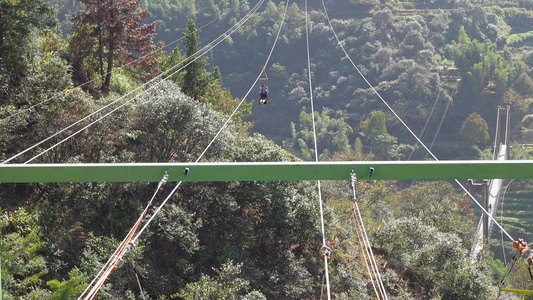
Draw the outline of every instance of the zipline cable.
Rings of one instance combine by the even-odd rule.
[[[434,135],[431,143],[429,147],[430,151],[432,149],[437,138],[439,134],[443,124],[445,118],[447,114],[447,112],[452,101],[447,101],[447,103],[444,111],[438,126],[436,131]],[[424,155],[424,160],[427,158],[428,154],[426,153],[425,157]],[[453,93],[449,96],[453,96],[454,92],[451,92]]]
[[[163,50],[164,49],[174,44],[194,33],[190,33],[185,35],[180,38],[169,43],[162,47],[150,52],[147,54],[137,58],[134,60],[125,64],[117,69],[117,71],[123,69],[123,68]],[[34,108],[42,105],[53,100],[63,92],[61,91],[55,95],[47,99],[36,104],[32,105],[2,119],[0,119],[0,122],[6,121],[13,117],[23,113]],[[225,12],[221,14],[216,18],[205,24],[199,28],[194,31],[197,32],[218,20],[222,19],[223,16],[228,13],[240,6],[241,2],[238,3]],[[111,72],[109,72],[70,89],[68,90],[72,90],[82,87],[106,76]]]
[[[164,76],[173,71],[168,77],[172,76],[186,67],[204,55],[228,37],[234,32],[255,13],[260,6],[259,4],[265,1],[261,0],[246,16],[215,40],[187,58],[187,59],[175,65],[168,70],[150,80],[146,83],[122,96],[96,111],[79,120],[65,128],[59,131],[47,138],[28,148],[1,163],[4,164],[16,158],[40,145],[67,130],[123,99],[133,94],[137,91],[153,82],[155,83],[132,98],[81,129],[42,152],[25,162],[26,164],[49,151],[59,145],[88,128],[139,97],[155,87],[165,80]],[[187,64],[175,71],[176,68],[185,62],[187,60]],[[154,81],[163,77],[162,81],[157,82]],[[194,56],[194,59],[190,60],[188,59]]]
[[[308,20],[307,0],[305,0],[305,17],[306,33],[307,65],[308,73],[309,91],[311,107],[311,111],[314,143],[315,161],[318,162],[319,158],[317,147],[317,139],[315,119],[312,82],[310,56]],[[324,221],[323,204],[321,192],[321,181],[318,179],[317,183],[319,202],[320,212],[321,226],[321,230],[323,243],[323,247],[327,247],[326,242]],[[329,278],[328,263],[328,258],[326,254],[324,257],[325,279],[326,278],[327,299],[330,300],[331,298]]]
[[[356,174],[352,172],[351,177],[354,199],[354,203],[353,207],[355,208],[354,213],[357,212],[357,216],[359,220],[361,229],[363,233],[363,239],[367,248],[369,252],[370,259],[370,263],[373,267],[378,280],[379,285],[378,285],[381,292],[385,299],[385,300],[389,300],[379,271],[371,245],[366,232],[360,211],[358,206],[358,202],[356,192],[356,185],[357,179]]]
[[[369,255],[368,251],[365,251],[366,247],[366,245],[362,239],[361,237],[362,235],[358,226],[357,227],[356,215],[354,210],[354,206],[352,206],[352,211],[351,209],[350,216],[352,217],[354,224],[354,226],[358,240],[361,251],[370,280],[371,283],[375,294],[378,299],[379,299],[379,294],[377,290],[375,282],[372,274],[374,273],[370,266],[369,265],[369,258],[366,257]]]
[[[344,47],[340,41],[332,25],[325,6],[324,0],[321,1],[323,5],[326,18],[338,44],[344,53],[346,57],[362,78],[373,92],[387,107],[391,112],[409,132],[422,146],[431,156],[435,161],[439,161],[438,159],[431,151],[417,136],[401,118],[392,108],[382,97],[364,75],[356,65],[348,54]],[[457,179],[453,179],[460,187],[478,206],[483,212],[485,214],[502,230],[510,240],[515,241],[512,237],[494,218],[468,191]]]
[[[430,120],[431,120],[432,116],[437,104],[440,97],[440,95],[442,91],[443,90],[439,88],[439,90],[436,98],[428,116],[421,132],[419,136],[419,137],[421,140],[423,136],[428,125]],[[417,148],[416,149],[416,145],[411,152],[407,160],[411,160],[411,159]]]
[[[144,294],[141,284],[135,265],[133,265],[133,261],[132,263],[134,270],[135,275],[140,291],[140,295],[142,296],[143,300],[146,300]]]

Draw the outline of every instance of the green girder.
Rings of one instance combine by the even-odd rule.
[[[481,161],[463,160],[448,161],[365,161],[321,162],[256,162],[222,163],[133,163],[99,164],[4,164],[0,165],[0,183],[99,182],[156,182],[161,180],[166,171],[169,175],[168,181],[288,181],[313,180],[350,180],[353,172],[359,180],[439,180],[462,179],[529,179],[533,178],[533,160]]]

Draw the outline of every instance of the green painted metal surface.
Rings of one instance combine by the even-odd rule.
[[[166,171],[169,175],[169,181],[278,181],[321,180],[349,180],[351,171],[355,172],[359,180],[436,180],[459,179],[491,179],[495,178],[506,179],[533,179],[533,160],[523,161],[412,161],[404,162],[400,161],[328,162],[274,162],[210,163],[147,163],[113,164],[12,164],[0,165],[0,183],[64,182],[159,182]]]

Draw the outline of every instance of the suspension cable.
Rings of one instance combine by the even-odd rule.
[[[506,186],[503,193],[501,200],[500,218],[500,222],[503,223],[503,213],[505,196],[508,189],[510,185],[515,179],[513,179],[509,181],[509,182]],[[503,233],[501,231],[500,236],[501,234],[502,253],[503,251],[504,262],[505,266],[507,266],[507,262],[505,250],[503,237]]]
[[[369,266],[371,263],[367,246],[365,241],[360,237],[363,235],[359,226],[358,225],[358,221],[356,221],[355,205],[353,205],[350,215],[352,218],[360,247],[368,274],[375,294],[377,299],[379,300],[380,294],[377,289],[375,279],[374,281],[375,273],[374,268]]]
[[[348,54],[344,47],[340,41],[332,25],[325,6],[324,0],[322,2],[326,18],[337,42],[337,43],[344,53],[346,57],[362,78],[373,92],[400,122],[408,131],[422,146],[431,156],[435,161],[439,161],[438,159],[431,151],[418,137],[401,118],[393,109],[383,98],[372,85],[356,65]],[[510,240],[515,241],[512,237],[495,219],[475,198],[457,179],[453,179],[459,186],[478,206],[483,212],[485,214],[505,233]]]
[[[355,187],[356,187],[356,174],[352,172],[351,175],[352,186],[354,197],[354,203],[353,207],[355,208],[354,215],[357,211],[357,216],[359,220],[361,229],[363,233],[363,239],[365,242],[366,247],[369,252],[370,260],[371,264],[378,279],[379,287],[380,290],[385,299],[385,300],[389,300],[382,280],[380,274],[371,245],[366,232],[360,211],[358,205]]]
[[[372,270],[369,265],[369,257],[367,260],[367,256],[370,254],[365,250],[366,244],[362,238],[361,237],[362,235],[355,219],[356,218],[355,209],[355,203],[357,200],[355,185],[355,183],[353,179],[351,182],[354,198],[354,203],[352,206],[349,216],[351,216],[353,220],[356,233],[361,251],[365,264],[368,273],[372,286],[377,298],[379,298],[379,295],[377,290],[376,285],[372,276]]]
[[[312,80],[311,75],[311,71],[309,39],[308,19],[307,0],[305,0],[305,14],[306,34],[307,64],[308,74],[309,90],[311,106],[311,111],[314,143],[315,161],[318,162],[319,158],[317,147],[317,136],[316,131],[315,116],[313,96]],[[319,202],[320,212],[321,226],[321,230],[323,243],[323,247],[327,247],[326,244],[325,230],[324,223],[323,204],[321,192],[321,181],[318,179],[317,183]],[[324,262],[326,282],[327,296],[329,300],[331,299],[328,265],[328,261],[327,257],[324,257]]]
[[[245,17],[212,42],[201,49],[183,61],[175,65],[146,83],[111,102],[105,106],[81,119],[43,140],[1,163],[4,164],[16,158],[38,146],[87,119],[123,99],[133,94],[140,89],[153,83],[150,87],[137,94],[132,98],[117,107],[74,133],[25,162],[26,164],[54,148],[98,122],[139,97],[157,86],[166,79],[164,76],[173,71],[170,75],[167,76],[167,78],[172,76],[186,67],[204,55],[209,51],[219,44],[244,24],[257,10],[264,1],[265,0],[261,0],[256,5]],[[187,63],[176,71],[174,70],[184,63],[186,60]],[[194,59],[190,60],[188,59],[194,56]],[[161,79],[161,81],[156,81],[157,79]]]
[[[424,135],[425,131],[432,117],[434,111],[438,102],[442,90],[440,87],[437,96],[435,100],[428,116],[423,127],[419,137],[421,140]],[[411,158],[416,151],[416,144],[415,146],[410,153],[410,154],[407,159],[407,160],[411,160]]]
[[[152,51],[129,62],[117,68],[117,71],[122,69],[156,53],[159,52],[168,47],[178,42],[194,33],[190,33],[169,43],[162,47]],[[57,94],[47,99],[23,109],[20,110],[15,113],[8,116],[0,120],[0,122],[5,122],[11,118],[23,113],[34,108],[42,105],[57,98],[62,92],[58,92]],[[205,27],[210,25],[216,21],[222,19],[223,16],[240,6],[241,2],[238,3],[225,12],[220,14],[218,17],[205,24],[193,32],[197,32],[201,30]],[[108,75],[110,72],[104,74],[79,85],[69,90],[71,90],[82,87],[91,83]]]

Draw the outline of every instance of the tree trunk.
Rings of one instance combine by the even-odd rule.
[[[110,83],[113,65],[115,44],[112,41],[109,45],[109,50],[107,60],[107,72],[105,77],[105,81],[102,86],[102,90],[106,95],[109,93]],[[114,39],[110,39],[111,41]]]

